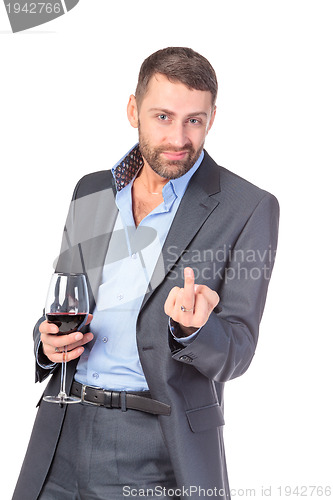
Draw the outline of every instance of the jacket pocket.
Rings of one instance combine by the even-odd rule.
[[[186,415],[191,429],[194,432],[198,432],[207,430],[216,427],[224,425],[224,421],[222,409],[218,403],[186,411]]]

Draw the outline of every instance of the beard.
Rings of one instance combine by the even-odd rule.
[[[175,179],[181,177],[191,169],[198,159],[203,149],[204,143],[196,150],[191,143],[186,144],[183,148],[176,148],[170,145],[165,145],[153,148],[140,132],[140,127],[139,130],[139,147],[141,154],[146,162],[147,162],[153,171],[165,179]],[[163,158],[162,153],[166,151],[171,152],[182,152],[186,151],[187,155],[184,159],[176,160],[170,160]]]

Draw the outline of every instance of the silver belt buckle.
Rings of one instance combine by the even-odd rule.
[[[85,402],[84,398],[86,394],[85,391],[86,387],[87,386],[82,384],[81,390],[81,394],[80,399],[81,397],[81,402]]]
[[[100,406],[99,403],[93,403],[95,402],[85,400],[86,393],[86,389],[87,385],[82,384],[81,391],[81,402],[83,402],[90,405]],[[96,389],[98,389],[97,387]]]

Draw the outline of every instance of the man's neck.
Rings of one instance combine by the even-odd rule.
[[[144,159],[144,164],[137,177],[137,181],[142,183],[146,189],[148,193],[155,195],[160,193],[161,195],[164,185],[170,180],[162,177],[153,170]]]

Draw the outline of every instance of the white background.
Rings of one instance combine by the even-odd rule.
[[[220,84],[217,118],[205,146],[217,162],[277,196],[282,207],[279,249],[265,311],[257,353],[249,370],[244,376],[227,384],[225,402],[225,439],[230,481],[236,497],[263,498],[262,487],[274,498],[279,498],[279,486],[332,486],[332,323],[331,319],[332,251],[331,187],[333,114],[332,31],[332,1],[255,0],[219,1],[141,1],[81,0],[77,7],[57,20],[25,32],[12,35],[4,6],[0,3],[0,47],[1,69],[0,92],[1,234],[1,297],[2,313],[1,374],[2,462],[1,498],[10,499],[21,466],[35,416],[35,407],[43,387],[34,384],[34,362],[31,338],[32,327],[41,313],[68,206],[75,183],[85,173],[111,167],[136,141],[136,133],[127,122],[125,110],[129,94],[134,91],[141,61],[155,50],[171,45],[189,46],[205,55],[215,67]]]

